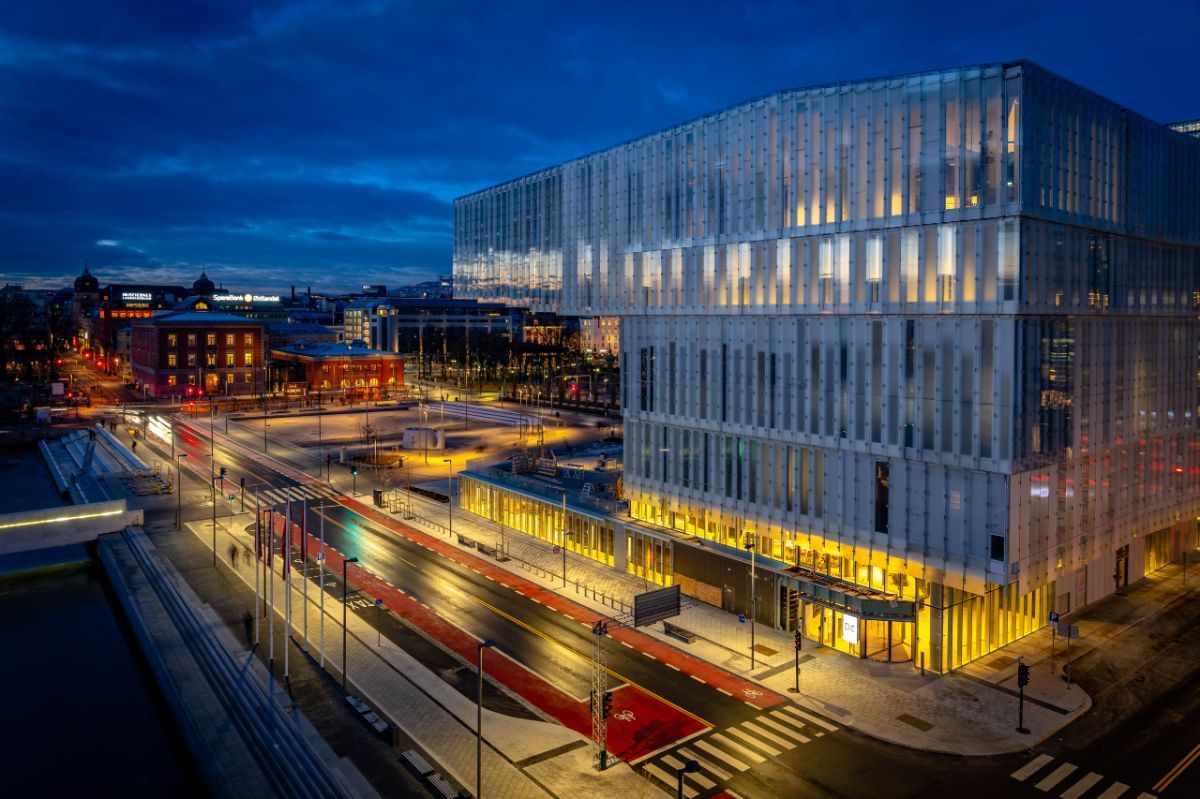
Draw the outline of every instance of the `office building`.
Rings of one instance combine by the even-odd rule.
[[[456,200],[455,281],[468,294],[573,315],[618,317],[625,431],[624,489],[633,519],[675,534],[671,578],[691,593],[724,604],[722,576],[752,548],[758,561],[758,619],[866,658],[919,661],[936,672],[951,670],[1118,589],[1195,546],[1200,505],[1200,348],[1200,143],[1024,61],[777,92]]]
[[[214,311],[207,300],[197,299],[190,309],[160,314],[147,318],[134,320],[131,325],[131,345],[132,377],[151,398],[183,398],[207,395],[242,396],[261,393],[264,377],[264,323]]]

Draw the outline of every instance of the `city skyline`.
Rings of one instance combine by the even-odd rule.
[[[201,270],[230,288],[281,291],[312,284],[331,290],[418,282],[450,271],[454,197],[780,89],[938,68],[981,60],[1028,58],[1160,122],[1198,115],[1187,89],[1186,42],[1198,19],[1196,10],[1153,3],[1136,21],[1097,12],[1077,20],[1073,4],[1047,10],[1029,6],[984,26],[970,9],[915,19],[887,6],[860,6],[849,25],[833,25],[832,11],[767,5],[733,15],[706,14],[695,5],[629,9],[613,21],[579,11],[533,6],[497,11],[470,8],[451,12],[316,3],[303,6],[185,7],[170,14],[134,9],[10,8],[0,16],[0,75],[12,125],[0,137],[5,190],[0,203],[0,277],[31,286],[65,286],[86,261],[105,282],[189,283]],[[1123,58],[1093,46],[1118,34],[1119,19]],[[514,30],[524,34],[520,60],[508,56]],[[1058,42],[1068,21],[1077,35]],[[896,35],[917,46],[892,47]]]

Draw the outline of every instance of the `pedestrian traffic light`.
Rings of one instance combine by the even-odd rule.
[[[245,487],[245,478],[246,477],[242,476],[239,481],[239,484],[240,488],[244,489]]]
[[[802,648],[802,632],[799,630],[797,630],[794,635],[795,650],[800,651]]]
[[[602,718],[607,719],[610,715],[612,704],[612,692],[604,692],[602,699]]]
[[[353,477],[357,475],[357,467],[352,467],[351,472]]]
[[[219,478],[224,479],[227,473],[227,468],[223,466],[219,468]]]
[[[1030,680],[1030,668],[1027,664],[1019,663],[1018,665],[1017,678],[1018,686],[1023,687],[1029,684]]]

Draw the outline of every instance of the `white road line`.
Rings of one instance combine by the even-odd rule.
[[[783,709],[809,722],[830,732],[837,731],[837,727],[817,717],[804,712],[791,705],[785,705]]]
[[[672,786],[676,784],[676,776],[668,773],[656,765],[650,764],[644,767],[646,771],[656,777],[668,786]],[[686,784],[684,786],[684,796],[690,798],[695,796],[700,792]]]
[[[1090,772],[1068,789],[1061,794],[1062,799],[1079,799],[1085,792],[1102,779],[1101,775],[1094,772]]]
[[[1120,782],[1116,782],[1095,799],[1117,799],[1128,790],[1128,786]]]
[[[641,654],[651,659],[653,659],[657,660],[657,658],[652,654],[648,652],[642,650]]]
[[[773,757],[779,756],[782,751],[760,741],[746,732],[735,727],[725,729],[725,732],[735,736],[752,745],[758,749]]]
[[[707,753],[739,771],[744,771],[748,769],[748,765],[717,748],[702,740],[697,740],[695,744],[697,748],[701,749]]]
[[[1076,765],[1065,762],[1034,786],[1034,787],[1044,792],[1048,791],[1077,769]]]
[[[697,681],[703,684],[707,684],[705,680],[702,678],[698,676],[693,674],[694,675],[689,675],[692,679]]]
[[[712,733],[709,737],[709,739],[717,742],[735,752],[754,763],[759,763],[764,762],[766,758],[734,741],[720,733]]]
[[[625,641],[620,641],[620,643],[624,646],[628,648],[634,648],[633,645]]]
[[[790,749],[795,747],[795,743],[779,736],[772,732],[759,726],[752,721],[742,722],[740,726],[750,732],[776,744],[786,749]]]
[[[719,779],[724,780],[729,780],[732,775],[707,760],[691,750],[686,748],[681,748],[677,751],[684,756],[695,761],[703,768],[714,775]]]
[[[722,688],[714,686],[718,692],[719,692],[727,696],[732,697],[733,695],[732,693]]]
[[[680,671],[679,667],[678,667],[671,663],[667,662],[664,661],[663,664],[672,669],[676,671]]]
[[[685,781],[688,779],[694,780],[701,788],[707,790],[716,787],[716,783],[707,777],[701,774],[694,772],[685,777]],[[683,768],[685,764],[681,761],[671,755],[665,755],[660,760],[672,769],[677,770]]]
[[[1051,755],[1042,754],[1037,757],[1014,772],[1010,776],[1018,781],[1023,781],[1029,777],[1053,759]]]
[[[811,739],[804,735],[787,726],[767,717],[760,717],[756,721],[767,726],[802,743],[810,742]]]

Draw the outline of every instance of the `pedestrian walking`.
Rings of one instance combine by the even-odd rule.
[[[136,451],[138,444],[137,440],[133,440],[131,443],[131,450],[132,452],[136,452]]]
[[[231,544],[229,548],[229,559],[232,566],[236,569],[238,560],[238,552],[237,548],[235,544]]]

